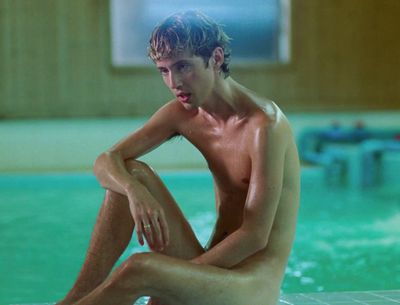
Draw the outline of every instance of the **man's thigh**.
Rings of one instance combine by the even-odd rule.
[[[148,295],[153,297],[155,301],[149,304],[176,305],[203,305],[207,304],[218,305],[246,305],[250,304],[259,305],[264,305],[266,304],[256,302],[257,292],[260,293],[259,287],[254,287],[253,283],[252,276],[244,273],[208,265],[202,265],[196,264],[180,259],[154,253],[145,253],[132,256],[126,263],[131,264],[130,269],[135,271],[134,274],[138,275],[144,286],[146,287],[144,295]]]

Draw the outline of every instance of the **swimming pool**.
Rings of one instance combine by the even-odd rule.
[[[328,188],[317,182],[322,180],[318,169],[304,168],[302,172],[302,193],[297,236],[282,288],[283,293],[302,292],[398,289],[400,285],[400,191],[396,185],[361,191],[347,188],[333,187]],[[61,299],[73,282],[81,266],[94,222],[104,193],[91,174],[4,175],[0,177],[0,304],[47,302]],[[181,171],[177,172],[162,172],[161,176],[173,193],[203,243],[207,241],[215,217],[211,176],[205,171]],[[122,260],[134,251],[142,249],[133,239]]]

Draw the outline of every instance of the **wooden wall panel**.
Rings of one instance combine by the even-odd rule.
[[[171,97],[154,67],[145,68],[115,69],[110,63],[109,0],[0,0],[0,118],[128,116],[142,116],[150,114]],[[287,111],[343,111],[400,109],[400,42],[398,38],[400,29],[400,0],[292,0],[292,61],[286,65],[277,65],[242,67],[232,65],[233,77],[255,91],[276,101]]]

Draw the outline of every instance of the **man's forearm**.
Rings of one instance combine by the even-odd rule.
[[[224,268],[230,268],[236,265],[248,257],[252,255],[263,248],[266,245],[263,245],[254,237],[255,235],[245,231],[241,229],[238,229],[222,241],[216,245],[208,251],[192,260],[195,263],[212,265]]]

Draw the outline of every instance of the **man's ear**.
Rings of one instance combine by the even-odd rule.
[[[218,70],[219,70],[222,65],[224,62],[224,52],[222,48],[220,47],[216,47],[218,48],[215,48],[212,54],[211,61],[212,66]]]

